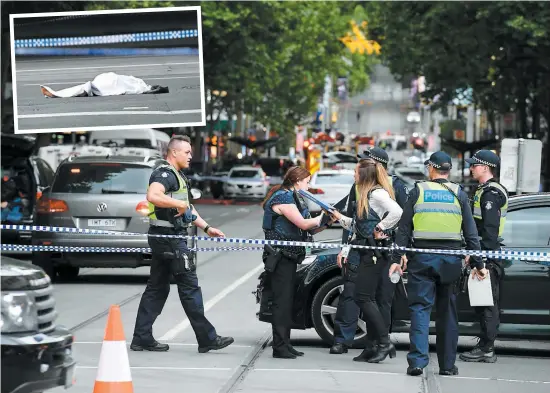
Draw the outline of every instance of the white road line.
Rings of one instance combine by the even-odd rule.
[[[209,217],[207,218],[202,218],[206,221],[208,221],[212,219]]]
[[[149,107],[124,107],[123,109],[125,110],[134,109],[149,109]]]
[[[17,117],[21,119],[30,118],[70,117],[77,116],[110,116],[134,114],[137,115],[172,115],[183,114],[202,113],[202,110],[198,109],[196,110],[187,110],[165,111],[109,111],[87,112],[54,113],[42,114],[20,115]]]
[[[252,371],[265,372],[293,372],[316,373],[339,373],[362,374],[388,375],[397,376],[407,376],[404,372],[402,373],[358,370],[342,370],[320,369],[282,369],[256,368]],[[475,380],[492,381],[519,383],[544,384],[550,384],[550,381],[527,380],[511,379],[500,378],[480,377],[456,376],[444,376],[443,378],[447,379],[451,378],[456,379]]]
[[[39,83],[23,84],[23,86],[42,86],[56,85],[75,84],[82,84],[87,82],[85,81],[68,81],[66,82],[53,82]],[[145,77],[141,79],[152,80],[161,80],[182,79],[197,78],[201,75],[192,75],[194,76],[174,77],[161,77],[153,78]]]
[[[165,344],[167,344],[171,346],[192,346],[197,347],[198,345],[199,344],[185,343],[169,342],[165,342]],[[81,344],[99,345],[104,343],[103,342],[103,341],[79,341],[72,343],[76,345]],[[231,347],[234,348],[249,348],[253,346],[249,345],[233,345],[232,343]],[[128,345],[132,342],[128,341],[126,342]]]
[[[220,216],[221,217],[222,217],[226,216],[230,214],[229,212],[223,212],[225,213],[221,213]]]
[[[238,279],[228,286],[205,304],[204,311],[205,313],[209,310],[220,301],[237,288],[259,272],[259,271],[265,267],[263,263],[253,269],[243,276]],[[184,319],[184,320],[164,334],[158,341],[168,341],[173,339],[179,334],[185,330],[190,324],[188,319]]]
[[[209,368],[187,367],[165,367],[157,366],[159,367],[151,366],[144,367],[140,366],[136,366],[134,367],[130,367],[130,369],[135,370],[174,370],[183,371],[187,370],[198,371],[231,371],[231,368]],[[93,370],[99,368],[96,366],[78,366],[77,364],[77,369],[91,369]]]
[[[133,64],[121,65],[112,65],[84,67],[59,68],[47,69],[37,69],[21,70],[17,70],[17,73],[22,72],[31,72],[54,71],[79,70],[93,69],[110,68],[121,68],[138,67],[161,66],[181,65],[200,64],[200,62],[185,62],[183,63],[166,63],[144,64],[137,64],[131,65]]]

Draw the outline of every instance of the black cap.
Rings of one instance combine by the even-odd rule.
[[[389,157],[387,153],[384,149],[378,147],[374,147],[369,150],[365,150],[363,153],[358,155],[358,158],[363,159],[367,159],[369,158],[379,162],[383,164],[383,165],[387,165],[389,162]]]
[[[489,150],[478,150],[472,157],[465,160],[467,162],[472,165],[486,165],[490,167],[496,168],[500,164],[500,160],[498,156],[493,152]]]
[[[429,159],[424,162],[424,165],[430,165],[437,169],[450,170],[452,167],[452,160],[450,156],[446,153],[442,151],[437,151],[431,155]]]

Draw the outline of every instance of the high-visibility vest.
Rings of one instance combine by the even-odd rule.
[[[506,222],[506,218],[508,206],[508,195],[507,191],[500,183],[494,182],[490,182],[482,186],[477,189],[474,195],[473,212],[473,216],[476,221],[482,221],[482,215],[481,198],[483,193],[492,187],[502,192],[506,199],[505,204],[501,207],[500,212],[499,236],[502,236],[504,228]]]
[[[156,169],[166,168],[173,172],[178,180],[179,186],[178,190],[174,192],[166,192],[165,194],[175,199],[185,201],[189,206],[189,196],[188,191],[187,184],[184,179],[176,169],[172,166],[168,164],[169,165],[161,165]],[[175,226],[168,221],[158,219],[155,212],[155,206],[150,201],[148,204],[149,211],[150,225],[157,226],[167,227],[171,228]]]
[[[413,224],[414,226],[413,235],[414,239],[439,240],[452,240],[461,241],[462,219],[462,208],[456,196],[442,185],[436,182],[428,181],[416,183],[419,190],[419,196],[414,208]],[[449,187],[457,196],[459,191],[459,185],[448,182],[444,184]]]

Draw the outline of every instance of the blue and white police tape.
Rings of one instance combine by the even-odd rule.
[[[550,253],[546,252],[502,250],[498,251],[481,250],[462,250],[426,249],[403,247],[397,247],[395,244],[390,247],[374,246],[352,245],[336,243],[312,242],[256,239],[230,238],[223,238],[204,236],[148,234],[108,230],[86,229],[62,227],[18,225],[9,225],[1,224],[0,229],[33,232],[76,233],[89,235],[130,236],[169,238],[192,239],[222,243],[247,244],[259,245],[294,246],[299,246],[320,249],[342,248],[344,246],[357,249],[378,250],[392,251],[397,250],[404,251],[410,253],[423,253],[447,255],[468,256],[475,256],[493,259],[537,261],[550,261]]]
[[[16,49],[21,48],[38,48],[55,47],[78,46],[105,44],[131,43],[166,40],[180,39],[198,37],[198,29],[188,29],[186,30],[180,30],[134,33],[130,33],[110,35],[75,37],[38,38],[22,39],[18,39],[13,42]]]
[[[0,244],[0,250],[4,251],[19,252],[52,252],[101,253],[151,253],[151,248],[113,247],[65,246],[45,245],[29,245],[7,244]],[[252,251],[263,251],[263,247],[213,247],[211,248],[192,248],[188,251],[203,252]]]
[[[200,51],[196,48],[189,48],[185,47],[173,48],[57,48],[16,48],[14,53],[18,56],[198,56]]]

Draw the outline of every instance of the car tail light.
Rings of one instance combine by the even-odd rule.
[[[147,201],[142,201],[138,203],[135,210],[140,214],[144,216],[148,216],[149,212],[149,206]]]
[[[309,191],[311,194],[324,194],[324,191],[322,189],[316,188],[310,188]]]
[[[37,204],[37,212],[42,214],[59,213],[66,212],[69,210],[67,205],[65,201],[56,199],[51,199],[46,197],[40,199]]]
[[[42,197],[42,193],[41,191],[37,191],[36,195],[36,199],[37,201]]]

